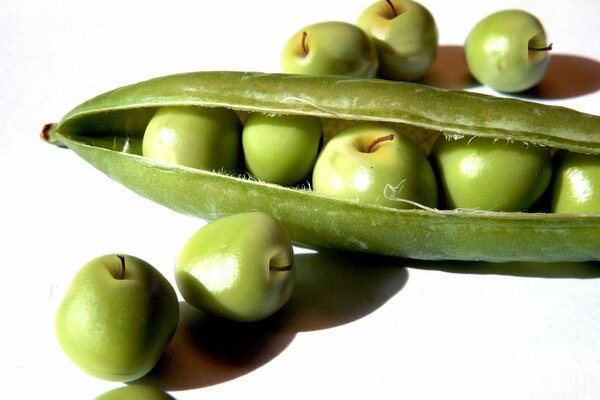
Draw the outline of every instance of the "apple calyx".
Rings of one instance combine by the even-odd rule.
[[[308,35],[306,31],[304,31],[302,32],[301,43],[302,49],[305,55],[308,55],[308,47],[306,41],[307,35]]]
[[[380,143],[386,141],[390,141],[394,139],[394,134],[390,134],[388,135],[382,136],[375,139],[369,144],[365,151],[365,153],[372,153],[375,146]]]

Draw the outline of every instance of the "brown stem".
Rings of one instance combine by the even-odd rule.
[[[390,7],[392,11],[393,17],[394,18],[398,16],[398,14],[392,1],[390,0],[386,0],[386,2]]]
[[[308,54],[308,48],[306,43],[307,33],[306,31],[303,31],[302,34],[301,42],[302,48],[305,54]]]
[[[390,134],[388,135],[379,137],[373,140],[369,145],[366,150],[366,153],[371,153],[373,152],[373,148],[379,143],[385,141],[390,141],[394,139],[394,134]]]
[[[533,51],[548,51],[552,50],[553,45],[551,42],[548,46],[542,47],[528,47],[528,50]]]
[[[57,125],[54,123],[48,123],[44,125],[40,134],[41,139],[45,141],[50,141],[50,131]]]
[[[121,274],[120,278],[122,281],[125,277],[126,268],[125,265],[125,257],[122,255],[117,255],[121,262]]]
[[[291,265],[279,266],[269,266],[269,270],[272,271],[278,272],[291,271],[293,268],[293,264],[289,264]]]

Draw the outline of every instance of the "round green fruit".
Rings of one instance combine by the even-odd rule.
[[[549,62],[549,52],[552,46],[547,41],[544,29],[540,21],[527,11],[512,9],[494,13],[481,20],[469,33],[465,43],[465,54],[468,67],[472,75],[481,83],[499,91],[510,93],[523,91],[533,87],[545,76]]]
[[[57,310],[55,323],[58,342],[69,359],[82,370],[93,376],[106,380],[128,382],[142,377],[154,367],[173,337],[178,322],[179,304],[176,293],[170,283],[151,264],[133,256],[112,254],[95,258],[83,266],[74,277]]]
[[[174,400],[174,398],[158,388],[153,386],[138,384],[133,384],[111,390],[95,398],[95,400],[132,400],[136,399],[145,400]]]
[[[349,199],[383,206],[404,209],[415,208],[415,203],[427,207],[436,207],[438,203],[437,185],[433,170],[425,155],[416,144],[390,126],[374,123],[356,124],[342,131],[327,142],[316,161],[312,176],[313,188],[315,192],[335,197]]]
[[[203,227],[191,236],[176,258],[175,275],[178,288],[186,302],[203,311],[229,319],[239,321],[255,321],[263,319],[273,314],[285,304],[291,295],[295,281],[294,256],[289,234],[280,222],[268,214],[261,212],[249,212],[224,217]]]
[[[198,169],[227,172],[231,172],[237,169],[240,157],[241,147],[241,123],[235,111],[223,108],[208,108],[189,106],[172,106],[160,108],[147,125],[142,144],[142,152],[144,156],[154,159]]]
[[[438,46],[438,32],[436,23],[431,13],[424,6],[417,2],[409,0],[381,0],[371,5],[361,13],[356,24],[367,33],[374,43],[377,51],[380,64],[377,74],[381,78],[393,80],[416,81],[424,76],[435,60]]]
[[[556,164],[554,180],[552,186],[552,212],[561,213],[600,213],[600,154],[586,154],[561,151],[555,156]]]
[[[457,208],[496,211],[527,211],[541,196],[549,185],[552,172],[550,156],[546,148],[518,142],[501,141],[492,138],[476,137],[447,138],[442,136],[436,142],[432,151],[432,157],[439,176],[446,208],[453,209]]]
[[[344,75],[362,78],[371,78],[375,76],[379,64],[375,47],[364,31],[350,23],[335,21],[330,21],[313,24],[305,27],[294,34],[285,44],[281,57],[281,68],[284,73],[307,74]]]
[[[246,166],[251,174],[260,180],[281,185],[291,185],[299,182],[310,174],[318,153],[322,131],[321,120],[317,117],[297,115],[284,115],[270,116],[258,113],[254,113],[247,118],[244,124],[242,140]]]

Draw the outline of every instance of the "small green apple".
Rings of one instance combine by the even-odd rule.
[[[228,216],[217,220],[199,229],[186,243],[176,258],[175,275],[178,288],[185,301],[200,310],[232,320],[249,322],[264,319],[279,310],[288,300],[294,287],[295,277],[293,250],[289,234],[280,222],[268,214],[261,212],[248,212]]]
[[[286,73],[309,74],[344,75],[363,78],[371,78],[375,76],[379,64],[375,47],[365,32],[353,24],[337,21],[330,21],[313,24],[305,27],[294,34],[285,44],[281,57],[281,63],[282,71]]]
[[[544,193],[550,182],[552,171],[549,151],[544,147],[531,145],[520,142],[501,141],[492,138],[476,137],[446,138],[442,136],[435,143],[432,152],[432,157],[440,179],[447,208],[453,209],[458,208],[494,211],[527,211]]]
[[[411,0],[380,0],[365,9],[357,19],[357,25],[361,28],[370,36],[376,47],[380,63],[377,75],[382,78],[393,80],[416,81],[424,76],[435,60],[438,46],[438,32],[436,22],[429,10],[419,3]]]
[[[81,369],[93,376],[106,380],[127,382],[142,377],[154,367],[173,337],[178,322],[179,304],[175,290],[159,271],[146,262],[133,256],[111,254],[96,258],[85,264],[74,277],[57,310],[55,323],[57,339],[66,355]]]
[[[561,213],[600,213],[600,154],[587,154],[562,151],[555,155],[556,166],[552,188],[552,212]]]
[[[137,399],[142,400],[174,400],[174,398],[159,388],[153,386],[138,384],[133,384],[113,389],[95,398],[95,400],[133,400]]]
[[[465,44],[465,55],[467,65],[471,73],[479,82],[501,92],[511,93],[524,91],[536,85],[545,75],[550,60],[549,52],[553,46],[547,42],[545,31],[541,23],[535,16],[524,10],[510,9],[496,12],[488,16],[475,25],[468,35]]]
[[[242,136],[242,140],[246,166],[251,174],[260,180],[281,185],[291,185],[299,182],[308,176],[312,170],[319,148],[322,131],[322,126],[320,118],[311,116],[297,115],[284,115],[270,116],[258,113],[253,113],[245,120]]]
[[[150,158],[199,169],[229,172],[236,171],[239,162],[241,149],[241,123],[238,116],[234,111],[224,108],[215,108],[188,106],[171,106],[160,108],[147,125],[142,142],[142,154]]]
[[[390,207],[406,209],[415,207],[414,203],[429,207],[437,207],[437,185],[433,170],[425,155],[416,144],[390,126],[373,123],[356,124],[340,132],[327,142],[317,159],[313,172],[312,181],[314,191],[318,193]]]

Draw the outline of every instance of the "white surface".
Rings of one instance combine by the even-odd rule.
[[[97,171],[68,151],[48,146],[37,138],[42,124],[55,121],[80,102],[112,88],[161,75],[194,70],[251,70],[277,72],[280,48],[290,35],[307,23],[333,19],[351,21],[372,1],[177,1],[168,2],[0,0],[0,172],[1,314],[3,319],[0,364],[4,392],[15,398],[43,397],[78,399],[90,398],[119,385],[94,379],[80,372],[66,360],[55,342],[51,315],[65,281],[88,259],[107,252],[128,252],[154,263],[170,280],[175,251],[203,222],[179,215],[139,197]],[[288,311],[275,321],[253,331],[231,334],[242,356],[218,346],[210,334],[218,327],[206,326],[194,336],[178,335],[165,366],[151,378],[167,387],[176,398],[223,399],[259,394],[262,399],[340,396],[424,399],[593,399],[600,393],[600,268],[598,264],[544,265],[504,265],[428,263],[326,254],[298,255],[298,266],[305,269]],[[542,18],[555,49],[550,77],[542,84],[539,99],[600,115],[600,43],[598,39],[599,3],[595,0],[579,0],[570,2],[423,0],[438,21],[441,45],[461,46],[468,31],[480,18],[501,8],[522,7]],[[461,86],[464,69],[455,47],[449,47],[436,67],[432,82],[451,87]]]

